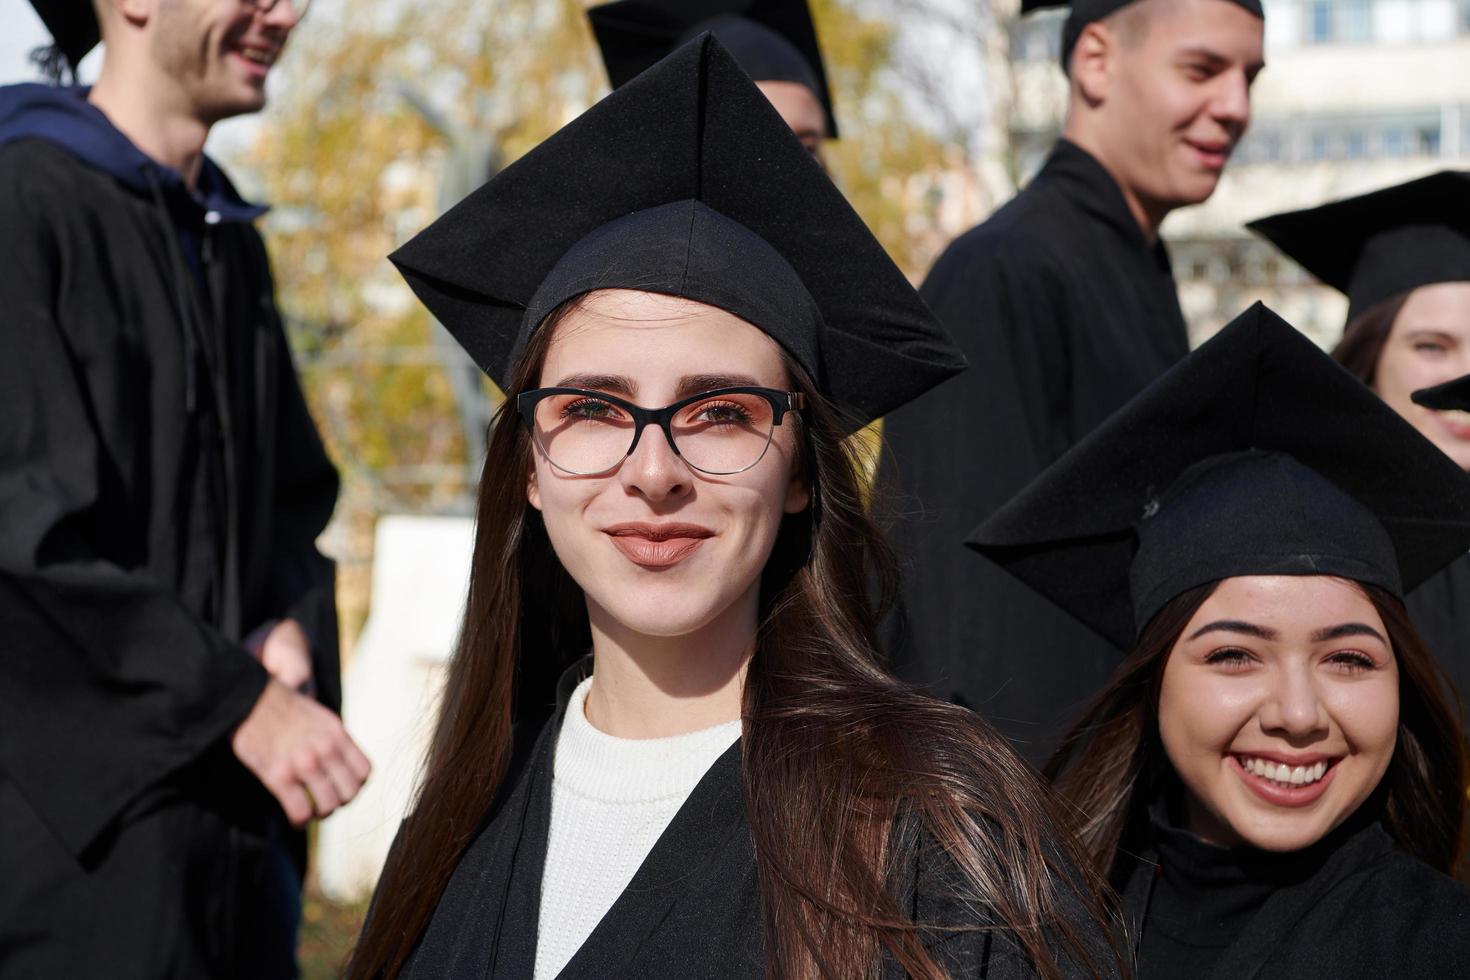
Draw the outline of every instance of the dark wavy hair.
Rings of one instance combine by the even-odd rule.
[[[1376,304],[1358,315],[1346,325],[1341,339],[1332,351],[1332,358],[1370,387],[1375,386],[1377,366],[1394,324],[1411,293],[1404,292]]]
[[[1148,805],[1173,777],[1159,734],[1158,709],[1165,662],[1194,614],[1217,588],[1218,582],[1188,590],[1166,604],[1143,631],[1136,645],[1064,739],[1044,770],[1068,806],[1063,815],[1090,857],[1094,870],[1118,885],[1123,870],[1118,856],[1142,836]],[[1400,712],[1395,753],[1375,796],[1383,809],[1383,823],[1401,848],[1437,869],[1451,874],[1459,856],[1465,820],[1466,748],[1458,707],[1445,692],[1454,690],[1414,628],[1402,601],[1379,587],[1354,582],[1371,601],[1385,625],[1397,661],[1400,692]]]
[[[786,359],[792,386],[808,398],[798,426],[800,464],[813,498],[806,512],[787,517],[763,573],[757,646],[743,691],[742,777],[762,902],[766,973],[772,977],[856,977],[872,975],[887,954],[915,978],[946,976],[887,886],[894,855],[925,831],[950,855],[977,906],[1011,935],[1041,976],[1059,976],[1063,960],[1090,965],[1096,952],[1086,935],[1113,934],[1091,878],[1079,878],[1082,854],[1056,833],[1050,793],[990,727],[966,710],[927,698],[896,682],[884,668],[877,644],[872,582],[891,597],[895,566],[861,503],[858,465],[837,416],[798,364]],[[584,596],[555,557],[538,514],[527,505],[523,474],[532,468],[532,443],[512,408],[506,407],[491,426],[465,623],[444,687],[444,699],[419,793],[383,873],[371,915],[349,964],[349,978],[395,976],[422,936],[444,887],[507,773],[518,664],[540,673],[534,688],[589,649]],[[536,383],[551,337],[573,301],[535,333],[519,366],[506,405]]]

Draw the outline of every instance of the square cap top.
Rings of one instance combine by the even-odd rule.
[[[1269,574],[1332,575],[1378,585],[1400,596],[1470,549],[1470,477],[1360,382],[1269,309],[1258,303],[1164,375],[1066,454],[976,530],[969,543],[1124,650],[1165,603],[1188,589],[1233,576]]]
[[[508,388],[521,351],[548,314],[564,302],[596,289],[638,289],[686,297],[733,312],[774,338],[803,366],[854,427],[867,423],[960,371],[966,362],[917,293],[818,164],[719,42],[706,33],[603,99],[440,217],[390,256],[416,294],[489,376]]]
[[[1256,220],[1246,227],[1267,239],[1325,283],[1348,295],[1349,322],[1379,303],[1419,287],[1441,282],[1470,281],[1470,171],[1446,171],[1347,199]]]
[[[1422,406],[1440,411],[1453,410],[1470,412],[1470,374],[1432,387],[1414,391],[1411,395],[1412,401]]]

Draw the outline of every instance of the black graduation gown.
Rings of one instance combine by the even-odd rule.
[[[1164,246],[1147,242],[1112,178],[1091,155],[1061,140],[1031,185],[984,223],[955,241],[939,259],[920,291],[962,349],[971,368],[884,419],[887,452],[880,466],[878,506],[894,513],[890,531],[904,565],[901,605],[886,627],[886,638],[898,675],[984,714],[1034,763],[1043,760],[1052,739],[1117,664],[1114,648],[961,543],[979,524],[1053,461],[1188,352],[1187,332]]]
[[[141,193],[44,139],[26,138],[0,149],[0,662],[0,976],[267,977],[291,973],[295,896],[281,891],[282,816],[276,804],[230,753],[227,736],[254,705],[267,676],[239,643],[243,634],[272,619],[295,616],[313,639],[320,697],[335,708],[339,695],[332,566],[313,545],[334,507],[337,482],[300,392],[278,315],[263,242],[246,220],[206,224],[203,208],[178,185]],[[200,243],[197,266],[180,255],[179,227]]]
[[[1209,965],[1202,973],[1192,968],[1189,975],[1205,980],[1356,980],[1380,980],[1385,977],[1454,978],[1470,976],[1470,890],[1402,851],[1379,822],[1344,827],[1317,847],[1294,855],[1254,854],[1239,862],[1222,849],[1161,838],[1182,831],[1154,827],[1153,843],[1133,866],[1122,897],[1140,953],[1139,980],[1172,980],[1180,970],[1159,965],[1182,956]],[[1165,859],[1234,864],[1217,870],[1233,880],[1237,895],[1247,896],[1256,888],[1251,907],[1220,910],[1240,919],[1234,940],[1221,948],[1214,922],[1201,923],[1198,946],[1191,950],[1190,930],[1177,928],[1198,911],[1191,908],[1162,908],[1158,897],[1165,892],[1157,866],[1161,852]],[[1172,917],[1168,949],[1150,949],[1151,923],[1163,916]],[[1182,869],[1205,880],[1215,875],[1207,867]],[[1214,904],[1207,895],[1200,904]]]
[[[1462,720],[1470,725],[1470,635],[1470,555],[1459,559],[1418,587],[1406,597],[1406,605],[1418,633],[1451,679],[1462,702]]]
[[[739,741],[715,762],[674,817],[628,885],[560,974],[561,980],[614,978],[764,978],[760,896],[740,774]],[[456,868],[425,933],[400,976],[420,980],[523,980],[532,976],[537,945],[541,886],[549,834],[555,741],[570,693],[590,669],[590,659],[572,667],[559,683],[557,711],[535,733],[533,747],[514,761],[504,787]],[[920,842],[894,886],[919,924],[984,924],[955,897],[953,866],[936,854],[938,846]],[[947,932],[927,938],[932,952],[956,977],[1012,978],[1036,975],[1003,932]],[[1105,939],[1095,930],[1089,937],[1094,961],[1107,964]],[[900,978],[904,972],[890,959],[883,971],[884,978]],[[1070,963],[1063,963],[1068,976],[1090,976]]]

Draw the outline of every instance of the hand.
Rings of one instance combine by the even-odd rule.
[[[371,771],[371,764],[344,729],[341,720],[331,711],[272,677],[247,717],[231,736],[232,751],[278,801],[292,825],[300,827],[313,817],[323,818],[355,797]]]
[[[257,647],[247,639],[247,644],[270,674],[288,687],[306,694],[315,694],[315,689],[310,644],[305,632],[296,620],[288,618],[272,624]],[[261,631],[257,630],[252,639]]]

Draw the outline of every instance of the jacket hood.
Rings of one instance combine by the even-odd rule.
[[[153,160],[138,148],[97,108],[86,100],[88,87],[65,87],[34,83],[0,87],[0,147],[25,139],[41,139],[60,148],[84,164],[107,173],[124,186],[142,193],[150,193],[157,186],[172,202],[190,202],[202,212],[218,214],[219,220],[249,222],[261,216],[267,209],[242,198],[216,163],[205,156],[196,188],[190,188],[178,172]]]

